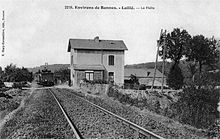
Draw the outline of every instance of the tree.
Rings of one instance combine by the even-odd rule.
[[[139,87],[139,80],[135,75],[131,74],[130,77],[129,81],[130,83],[130,88],[133,89],[138,89]]]
[[[202,66],[205,65],[211,66],[212,70],[217,63],[218,57],[218,53],[216,45],[217,41],[214,39],[210,39],[206,38],[202,35],[198,35],[193,37],[190,43],[190,45],[188,45],[187,50],[186,57],[188,61],[194,61],[198,63],[199,68],[199,72],[201,75],[202,70]]]
[[[16,65],[15,65],[11,63],[11,64],[6,66],[4,72],[4,73],[8,75],[14,73],[16,70]]]
[[[179,66],[180,65],[175,64],[173,66],[172,64],[170,71],[168,75],[167,81],[167,85],[172,88],[175,89],[181,89],[184,83],[184,81],[183,83],[184,78],[182,74],[182,72]]]
[[[193,83],[195,80],[195,75],[197,71],[196,63],[194,62],[188,62],[188,66],[187,67],[191,75],[192,81]]]
[[[27,68],[22,67],[21,70],[19,67],[17,70],[15,81],[19,82],[23,81],[27,81],[31,82],[33,80],[33,76],[32,72],[29,72]]]
[[[0,79],[0,88],[4,87],[5,86],[3,81]]]
[[[174,62],[175,66],[177,63],[178,65],[181,58],[182,58],[186,51],[186,49],[190,43],[191,37],[186,30],[180,30],[179,28],[175,28],[171,33],[166,34],[166,37],[165,41],[166,45],[165,59],[169,59]],[[163,45],[162,44],[162,49],[159,54],[161,56],[163,56],[163,49],[165,49],[165,46]],[[163,42],[163,38],[161,38],[160,41],[161,44]]]
[[[2,73],[2,67],[0,65],[0,77]]]
[[[59,79],[63,82],[68,81],[70,77],[70,70],[68,69],[61,69],[63,68],[60,69],[55,71],[54,74],[55,78],[58,79]]]
[[[23,67],[21,68],[16,67],[16,65],[11,64],[7,66],[6,67],[3,74],[2,75],[3,81],[14,82],[18,82],[27,81],[31,82],[33,80],[33,76],[31,72],[28,71],[28,69]]]
[[[165,40],[164,38],[160,38],[159,44],[165,43],[165,45],[162,45],[162,49],[159,53],[160,56],[163,57],[163,52],[165,52],[164,56],[165,56],[165,59],[170,59],[174,64],[171,66],[169,74],[168,73],[167,83],[169,86],[170,87],[175,89],[179,89],[183,86],[183,82],[184,76],[183,78],[182,72],[179,66],[179,63],[181,59],[185,54],[186,53],[186,49],[190,43],[191,37],[186,30],[180,30],[179,28],[175,28],[171,33],[168,33],[167,32]],[[165,48],[165,51],[164,50]]]
[[[195,79],[194,85],[195,85],[199,87],[211,89],[214,89],[215,87],[220,85],[220,72],[209,72],[205,71],[200,74],[196,76],[200,76],[196,78]]]
[[[130,77],[130,82],[131,84],[135,84],[139,85],[139,81],[137,77],[135,75],[131,74]]]

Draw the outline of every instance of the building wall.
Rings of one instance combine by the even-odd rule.
[[[71,87],[73,85],[77,85],[75,84],[77,81],[77,75],[73,67],[74,64],[77,64],[77,50],[71,49],[70,56],[70,73]]]
[[[77,84],[78,84],[81,82],[79,81],[85,78],[85,71],[76,71],[77,79]]]
[[[114,79],[115,83],[119,84],[123,84],[124,82],[124,51],[108,51],[86,50],[77,50],[71,49],[71,60],[72,58],[74,59],[69,61],[73,61],[71,64],[71,76],[72,84],[74,84],[74,81],[77,82],[77,75],[73,68],[73,64],[82,64],[80,65],[87,64],[89,65],[94,64],[94,65],[101,64],[105,66],[107,73],[104,73],[104,78],[107,79],[108,77],[108,72],[114,72]],[[109,66],[108,63],[108,56],[110,55],[114,55],[114,66]]]
[[[94,80],[103,80],[103,71],[94,71]]]
[[[124,84],[124,51],[106,51],[103,56],[103,64],[108,72],[113,72],[114,72],[114,79],[115,83],[121,85],[119,84]],[[114,66],[108,65],[108,59],[109,55],[114,55]],[[108,75],[108,74],[107,72],[107,77]]]
[[[76,84],[79,84],[81,80],[84,80],[82,79],[86,78],[86,71],[78,70],[76,70],[75,73],[77,78],[76,79]],[[103,80],[103,71],[94,71],[94,80]]]
[[[77,53],[77,59],[76,63],[77,62],[76,64],[83,64],[81,65],[86,64],[94,64],[92,65],[102,64],[101,60],[102,58],[102,51],[96,51],[82,50],[78,50]]]

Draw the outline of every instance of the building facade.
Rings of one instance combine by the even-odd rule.
[[[140,84],[143,84],[147,86],[151,86],[152,84],[152,83],[154,76],[154,69],[150,69],[136,68],[125,68],[124,75],[125,82],[129,82],[131,74],[136,76],[138,79]],[[161,73],[157,68],[156,71],[154,84],[154,87],[157,87],[162,85],[162,82],[164,76],[164,86],[167,87],[166,82],[166,76]]]
[[[69,41],[68,48],[68,52],[70,52],[70,67],[71,73],[70,75],[71,85],[76,85],[80,83],[80,81],[86,79],[92,81],[96,80],[113,81],[117,84],[123,84],[124,82],[124,54],[126,49],[127,51],[127,48],[122,40],[100,40],[98,36],[93,39],[70,39]]]

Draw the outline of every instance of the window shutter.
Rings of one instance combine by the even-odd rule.
[[[109,65],[114,65],[114,55],[109,55]]]

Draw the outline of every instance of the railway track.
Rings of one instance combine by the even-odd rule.
[[[75,126],[72,122],[68,115],[58,100],[52,90],[51,92],[51,89],[48,89],[54,98],[61,110],[64,115],[64,116],[69,124],[71,128],[74,133],[75,136],[73,136],[77,139],[81,139],[83,137],[81,135]]]
[[[56,89],[48,88],[55,99],[72,129],[77,139],[86,138],[119,138],[146,139],[162,139],[164,138],[158,135],[157,135],[150,131],[146,130],[146,129],[115,114],[95,104],[94,104],[87,100],[63,89],[62,92],[58,89]]]

